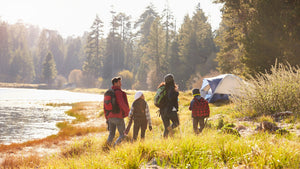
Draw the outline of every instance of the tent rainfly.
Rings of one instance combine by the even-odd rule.
[[[229,100],[228,96],[231,95],[239,95],[240,93],[240,86],[245,83],[241,78],[232,74],[223,74],[218,76],[209,78],[204,78],[203,81],[200,91],[201,96],[207,100],[211,103],[215,102],[219,100]]]

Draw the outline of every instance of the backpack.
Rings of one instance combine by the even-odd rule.
[[[106,116],[108,116],[110,112],[114,113],[115,114],[119,113],[120,110],[118,105],[116,101],[115,91],[112,89],[108,89],[104,94],[104,109],[106,113]]]
[[[164,85],[160,87],[159,87],[155,95],[154,99],[154,103],[156,107],[161,108],[165,105],[166,99],[166,95],[167,93],[165,85]]]

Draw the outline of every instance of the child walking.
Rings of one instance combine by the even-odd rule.
[[[208,118],[210,114],[209,104],[208,106],[208,101],[201,97],[199,89],[192,89],[193,99],[190,104],[189,108],[192,112],[193,123],[193,127],[195,134],[197,134],[201,133],[205,125],[204,120],[207,116]],[[200,128],[198,130],[198,124],[200,124]]]
[[[145,132],[147,128],[147,124],[149,124],[149,128],[150,132],[152,130],[152,126],[149,109],[147,102],[146,102],[143,94],[141,91],[137,91],[134,97],[134,101],[135,100],[132,104],[131,109],[129,113],[129,118],[133,118],[134,125],[133,128],[133,140],[136,140],[138,136],[139,131],[141,128],[141,139],[144,139],[145,137]]]

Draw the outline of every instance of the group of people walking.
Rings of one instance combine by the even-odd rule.
[[[108,111],[105,107],[107,105],[104,105],[104,111],[105,116],[108,125],[109,135],[107,140],[107,144],[111,145],[115,136],[115,133],[118,128],[119,138],[115,141],[114,145],[118,144],[122,141],[126,134],[125,129],[125,123],[124,118],[129,116],[129,119],[133,121],[133,140],[136,140],[138,136],[139,130],[141,130],[141,139],[145,138],[145,133],[147,126],[150,131],[152,130],[152,126],[149,108],[148,104],[145,100],[144,94],[140,91],[136,91],[133,101],[130,110],[126,93],[121,89],[122,84],[121,77],[114,77],[112,80],[112,85],[111,89],[113,90],[115,98],[111,97],[112,101],[114,98],[118,108],[113,111]],[[166,93],[165,97],[165,101],[163,105],[159,108],[160,114],[164,127],[164,131],[163,136],[168,138],[168,135],[173,133],[173,129],[179,126],[178,109],[178,100],[179,92],[178,87],[175,82],[173,74],[168,74],[164,76],[164,81],[157,87],[165,86]],[[209,116],[210,112],[208,103],[205,99],[201,97],[199,89],[192,89],[193,98],[188,109],[192,111],[193,125],[194,133],[198,134],[203,131],[204,125],[204,119]],[[104,98],[104,104],[108,104],[107,103]],[[200,128],[198,128],[198,124],[200,124]]]

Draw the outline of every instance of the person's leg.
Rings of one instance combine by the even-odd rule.
[[[147,128],[147,120],[142,120],[141,123],[141,139],[144,139],[145,137],[145,132]]]
[[[140,124],[138,120],[135,120],[134,122],[133,135],[133,140],[136,140],[137,138],[140,126]]]
[[[166,137],[167,137],[169,133],[168,128],[170,125],[170,121],[166,113],[163,115],[161,115],[161,116],[163,123],[164,127],[164,131],[163,136]]]
[[[199,120],[197,119],[200,119],[196,117],[194,118],[193,119],[193,129],[195,133],[195,134],[199,134],[198,126],[198,122]]]
[[[118,144],[121,143],[121,141],[122,141],[124,137],[125,125],[124,119],[116,118],[116,124],[119,134],[119,136],[115,143],[116,146]]]
[[[108,120],[109,126],[109,135],[107,140],[107,144],[111,145],[112,142],[115,136],[116,127],[116,123],[115,125],[113,118],[109,118]]]
[[[170,112],[170,119],[172,122],[172,127],[171,125],[172,129],[173,129],[177,127],[178,125],[179,127],[179,122],[178,113],[174,111],[172,112]]]
[[[205,118],[204,117],[200,117],[199,119],[200,127],[199,132],[201,133],[203,129],[205,124],[204,121]]]

